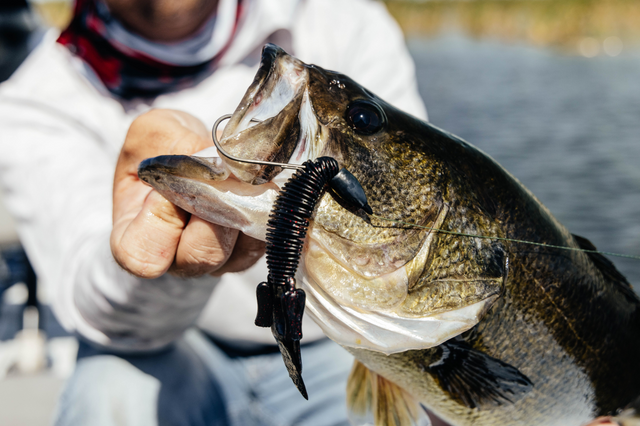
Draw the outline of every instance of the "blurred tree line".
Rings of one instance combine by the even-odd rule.
[[[443,0],[417,1],[399,0],[385,0],[387,6],[408,36],[432,36],[448,30],[455,29],[473,37],[490,37],[508,40],[525,40],[537,46],[552,46],[572,50],[577,48],[582,39],[588,38],[603,40],[613,37],[619,38],[627,45],[637,43],[640,37],[640,1],[634,0],[475,0],[465,1]]]

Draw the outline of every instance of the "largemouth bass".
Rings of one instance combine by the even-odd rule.
[[[329,336],[353,354],[357,360],[349,380],[348,401],[355,422],[369,418],[378,425],[417,423],[421,404],[454,425],[582,425],[599,415],[611,415],[640,396],[640,301],[625,278],[600,254],[554,247],[595,250],[589,240],[570,234],[518,180],[485,154],[459,138],[397,109],[344,75],[300,62],[274,45],[266,45],[258,73],[226,127],[220,141],[224,149],[236,157],[298,164],[322,156],[333,157],[356,177],[364,189],[373,214],[347,210],[327,192],[322,196],[314,213],[302,255],[299,282],[307,293],[307,310]],[[281,185],[291,174],[277,167],[194,156],[162,156],[142,162],[139,175],[171,201],[206,220],[233,227],[264,241],[268,213]]]

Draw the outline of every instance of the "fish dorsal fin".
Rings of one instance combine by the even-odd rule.
[[[357,426],[430,426],[430,422],[427,414],[411,395],[392,382],[372,371],[356,360],[353,366],[347,385],[347,404],[349,412],[349,419],[352,425]]]
[[[473,349],[467,342],[456,340],[451,340],[439,346],[442,351],[440,359],[429,366],[429,370],[445,392],[449,393],[452,398],[469,408],[481,408],[485,406],[495,406],[514,402],[529,391],[533,387],[533,383],[516,368],[500,360]]]
[[[628,297],[633,299],[637,299],[631,285],[627,280],[625,276],[620,273],[612,262],[603,255],[598,253],[587,252],[588,256],[593,263],[600,271],[605,278],[614,284]],[[594,244],[589,240],[583,237],[573,234],[572,233],[573,238],[581,249],[588,250],[597,250]]]

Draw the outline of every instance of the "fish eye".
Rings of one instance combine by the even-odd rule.
[[[386,118],[382,110],[374,103],[364,100],[358,100],[351,103],[347,108],[345,117],[349,125],[358,133],[366,135],[371,135],[381,130],[386,123]]]

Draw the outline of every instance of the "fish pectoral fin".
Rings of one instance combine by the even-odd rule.
[[[372,371],[356,360],[348,380],[347,389],[347,403],[349,414],[349,419],[352,425],[397,426],[430,426],[429,418],[425,411],[409,393],[392,382]]]
[[[513,403],[532,389],[533,383],[522,373],[516,368],[498,359],[492,357],[474,349],[464,341],[452,340],[440,345],[442,354],[439,360],[429,365],[429,370],[444,391],[450,394],[452,398],[467,407],[481,409],[486,406],[493,406]]]

